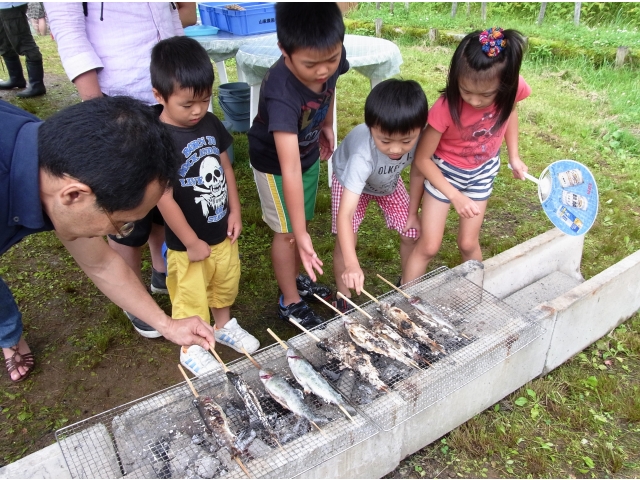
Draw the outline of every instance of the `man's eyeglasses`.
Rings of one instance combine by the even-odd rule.
[[[118,232],[115,236],[119,239],[129,236],[132,232],[135,226],[135,222],[128,222],[119,227],[116,224],[109,213],[105,210],[103,210],[106,215],[110,221],[114,228]]]

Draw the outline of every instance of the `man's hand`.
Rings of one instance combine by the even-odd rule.
[[[228,230],[227,234],[230,239],[232,245],[236,241],[240,234],[242,230],[242,226],[241,219],[239,212],[235,213],[231,211],[228,217],[228,225],[227,230]]]
[[[458,195],[453,196],[450,200],[459,215],[464,218],[473,218],[480,214],[480,210],[478,206],[475,201],[464,195],[460,193],[456,194]]]
[[[320,160],[328,160],[333,153],[334,147],[334,141],[335,139],[332,125],[328,126],[323,126],[321,129],[319,138],[320,152]]]
[[[198,262],[203,260],[209,257],[211,253],[211,248],[207,243],[200,239],[196,239],[194,243],[189,245],[186,245],[188,258],[190,262]]]
[[[345,266],[345,269],[341,276],[342,280],[349,289],[355,289],[357,294],[360,295],[363,287],[364,281],[364,274],[362,270],[358,264],[354,266]]]
[[[318,271],[319,275],[324,273],[321,267],[323,263],[318,257],[313,248],[312,242],[309,234],[306,232],[298,238],[296,236],[295,242],[297,245],[302,263],[307,273],[313,282],[316,282],[316,277],[314,269]]]
[[[203,321],[198,315],[178,320],[174,319],[169,319],[166,327],[159,331],[166,339],[176,344],[186,346],[199,345],[207,351],[210,345],[215,345],[215,339],[212,326]]]

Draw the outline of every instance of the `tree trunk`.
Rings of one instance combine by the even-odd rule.
[[[404,2],[405,11],[409,12],[407,11],[409,11],[409,7],[410,3],[408,2]]]
[[[376,10],[379,10],[380,8],[380,2],[376,2]]]
[[[542,25],[546,9],[547,3],[548,2],[542,2],[541,5],[539,13],[537,22],[538,26],[541,26]]]
[[[451,15],[452,18],[455,17],[457,10],[457,2],[452,2],[452,6]]]
[[[581,2],[575,2],[574,13],[574,25],[577,26],[579,25],[580,20]]]
[[[482,2],[481,5],[481,18],[484,23],[486,20],[486,14],[487,2]]]
[[[470,2],[466,2],[466,17],[469,17],[470,15]]]
[[[390,14],[393,14],[394,8],[394,3],[392,2],[390,2]]]
[[[625,58],[629,51],[629,48],[624,46],[619,46],[616,53],[615,68],[621,68],[624,64]]]
[[[432,27],[429,31],[429,39],[430,43],[434,45],[438,43],[438,38],[439,34],[437,29],[433,28]]]
[[[381,37],[381,33],[382,27],[383,22],[381,18],[376,18],[375,21],[375,25],[376,37]]]

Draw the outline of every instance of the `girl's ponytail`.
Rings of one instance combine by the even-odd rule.
[[[500,84],[495,103],[497,118],[495,128],[502,126],[508,119],[513,109],[518,88],[519,80],[519,74],[525,47],[524,37],[517,31],[511,29],[503,30],[496,27],[482,31],[475,31],[464,37],[456,49],[452,58],[446,87],[441,92],[448,102],[450,114],[456,125],[461,126],[460,113],[462,109],[462,100],[459,88],[459,77],[465,77],[480,81],[496,77],[500,79]]]

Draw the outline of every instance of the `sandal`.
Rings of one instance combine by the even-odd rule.
[[[34,357],[32,352],[23,354],[18,351],[19,345],[17,345],[8,349],[13,350],[13,355],[5,360],[6,367],[10,378],[14,383],[20,382],[27,378],[33,369],[34,365]],[[18,370],[19,367],[27,368],[26,372],[16,379],[11,378],[11,373]],[[19,359],[15,358],[19,356]]]

